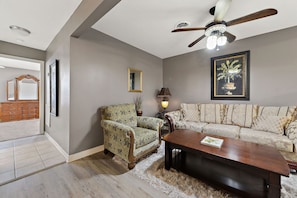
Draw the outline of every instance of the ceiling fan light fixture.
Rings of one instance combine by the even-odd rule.
[[[213,32],[215,32],[224,33],[226,30],[226,25],[224,24],[215,24],[217,25],[213,25],[209,27],[205,30],[205,36],[207,36],[207,37],[213,34]]]
[[[227,42],[227,37],[224,35],[220,35],[222,36],[219,36],[217,40],[217,44],[218,46],[222,46],[226,44]]]
[[[212,35],[208,37],[207,40],[207,49],[211,50],[216,48],[217,42],[217,36],[216,35]]]

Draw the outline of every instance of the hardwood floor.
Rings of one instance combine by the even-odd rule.
[[[0,193],[1,197],[18,198],[28,197],[33,198],[40,198],[45,197],[56,198],[77,197],[81,198],[100,197],[119,197],[123,198],[144,197],[156,197],[161,198],[167,196],[161,192],[157,192],[154,188],[150,187],[147,183],[129,174],[129,170],[127,168],[127,164],[122,164],[112,159],[101,152],[99,153],[67,164],[63,164],[16,181],[2,186],[0,186]]]

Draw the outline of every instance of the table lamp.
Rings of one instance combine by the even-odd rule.
[[[166,108],[167,108],[169,104],[169,98],[171,95],[170,90],[169,92],[169,88],[162,88],[160,92],[158,93],[157,97],[158,97],[162,98],[161,105],[163,109],[164,112]]]

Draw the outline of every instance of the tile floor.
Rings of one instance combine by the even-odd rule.
[[[30,137],[0,142],[0,185],[7,183],[26,176],[65,162],[66,161],[64,157],[48,139],[45,135],[39,135]]]

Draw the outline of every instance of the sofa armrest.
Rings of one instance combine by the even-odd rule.
[[[296,153],[297,151],[297,120],[296,120],[292,122],[288,125],[288,126],[285,132],[285,133],[290,140],[293,141],[294,145],[294,149]]]
[[[137,116],[137,126],[143,128],[152,129],[150,130],[160,131],[160,128],[163,126],[164,122],[164,121],[158,118],[142,116]]]
[[[167,120],[169,127],[169,132],[173,132],[175,129],[175,122],[181,120],[182,116],[182,114],[181,110],[177,110],[173,111],[165,113],[165,119]]]

